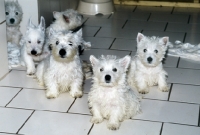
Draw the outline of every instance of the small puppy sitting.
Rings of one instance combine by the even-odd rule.
[[[166,93],[169,89],[167,85],[166,79],[167,73],[163,68],[162,63],[162,61],[165,55],[167,49],[167,45],[169,41],[169,37],[165,37],[159,38],[154,36],[152,37],[147,37],[140,33],[138,33],[137,38],[137,51],[136,55],[133,59],[128,73],[128,82],[132,89],[137,89],[139,93],[144,94],[148,93],[149,92],[149,88],[147,87],[151,86],[158,85],[158,89]]]
[[[27,28],[26,33],[21,40],[20,43],[22,47],[21,50],[21,65],[26,66],[27,68],[27,74],[29,75],[33,75],[35,72],[36,68],[35,67],[35,63],[33,62],[39,62],[41,61],[48,56],[50,52],[49,52],[48,48],[44,46],[45,38],[45,21],[43,17],[41,17],[40,22],[41,23],[37,26],[33,25],[30,18],[29,21]]]
[[[22,19],[22,15],[23,15],[22,9],[17,0],[5,0],[5,10],[6,18],[6,22],[7,28],[6,26],[7,34],[7,42],[11,42],[10,43],[18,46],[19,48],[19,42],[22,36],[22,35],[19,29],[20,26],[19,25]]]
[[[63,92],[68,91],[72,97],[77,98],[81,97],[83,93],[82,89],[83,81],[83,74],[81,62],[78,53],[78,43],[80,39],[81,41],[82,35],[82,29],[75,33],[69,32],[56,32],[52,30],[54,29],[50,29],[51,43],[52,54],[43,61],[39,63],[38,68],[37,66],[36,76],[40,84],[46,86],[47,90],[46,93],[46,97],[49,98],[56,98],[59,94]]]
[[[53,11],[55,12],[53,12],[53,16],[56,20],[47,28],[46,32],[47,36],[47,41],[49,37],[49,35],[48,37],[49,29],[52,28],[55,32],[64,31],[71,31],[76,32],[82,27],[83,21],[83,16],[76,11],[72,9],[68,9],[62,12]],[[85,42],[87,41],[82,40],[78,47],[79,49],[79,54],[81,55],[86,48],[91,47],[91,43],[89,42]]]
[[[89,93],[88,98],[89,107],[92,114],[91,122],[96,124],[102,122],[104,118],[108,120],[107,127],[112,130],[117,130],[120,126],[120,122],[124,120],[124,119],[128,119],[131,118],[137,114],[140,113],[140,106],[139,99],[130,88],[127,84],[126,77],[126,72],[128,67],[131,60],[130,56],[125,56],[124,58],[118,59],[114,56],[110,55],[106,56],[103,56],[99,59],[96,58],[92,55],[91,54],[90,59],[92,66],[94,75],[93,76],[93,84]]]

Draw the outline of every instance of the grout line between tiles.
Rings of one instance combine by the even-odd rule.
[[[116,39],[115,37],[111,44],[109,48],[108,47],[108,50],[112,50],[110,48],[111,48]]]
[[[173,7],[171,13],[172,14],[173,14],[175,7]]]
[[[189,24],[191,16],[192,15],[189,15],[187,24]]]
[[[107,19],[110,19],[113,14],[112,12],[108,17]]]
[[[137,7],[136,5],[132,12],[136,12],[134,11],[138,8]]]
[[[168,21],[164,29],[165,32],[168,26]]]
[[[181,58],[179,57],[178,59],[176,68],[178,68],[180,61]]]
[[[93,116],[90,114],[84,114],[78,113],[68,112],[68,114],[75,114],[87,116]]]
[[[0,87],[13,88],[20,88],[21,90],[22,87],[18,87],[10,86],[2,86],[4,85],[0,86]],[[28,89],[41,90],[46,90],[44,89],[34,88],[30,88],[24,87],[22,88],[24,89]]]
[[[16,96],[24,89],[22,87],[20,91],[19,89],[19,91],[8,103],[4,106],[7,107],[7,105],[11,103]]]
[[[98,32],[99,32],[102,27],[100,27],[94,35],[93,37],[95,37]]]
[[[19,132],[23,127],[33,114],[35,111],[36,110],[34,110],[24,123],[19,129],[17,132],[18,135]]]
[[[161,129],[160,130],[160,134],[158,135],[162,135],[162,132],[164,123],[162,121]]]
[[[89,135],[94,125],[93,123],[91,127],[89,130],[87,135]]]
[[[183,42],[184,44],[187,34],[186,32],[183,39]]]
[[[127,19],[122,27],[122,30],[124,28],[128,21]]]
[[[68,113],[72,106],[75,102],[77,98],[76,97],[68,109],[67,112]]]
[[[198,126],[200,126],[200,105],[199,107],[199,115],[198,122]]]
[[[148,16],[147,20],[148,22],[150,18],[152,13],[150,13],[149,18]]]
[[[0,132],[0,133],[4,134],[13,135],[17,135],[14,133],[2,132]],[[16,134],[19,135],[24,135],[22,134]]]
[[[173,83],[172,83],[169,90],[168,99],[167,101],[169,101],[170,98],[173,85]]]

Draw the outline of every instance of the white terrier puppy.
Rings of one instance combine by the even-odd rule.
[[[93,116],[91,119],[91,122],[96,124],[102,122],[104,118],[108,120],[107,127],[112,130],[115,130],[119,128],[120,124],[122,120],[131,118],[137,114],[141,112],[140,107],[139,99],[130,88],[127,84],[126,77],[126,72],[128,67],[131,60],[130,56],[125,56],[124,58],[118,59],[114,56],[110,55],[106,56],[103,56],[99,59],[96,58],[92,55],[91,54],[90,59],[92,66],[94,75],[93,76],[93,84],[91,88],[91,90],[88,95],[88,101],[90,110]]]
[[[82,26],[83,22],[83,16],[76,11],[72,9],[67,9],[66,11],[60,12],[55,11],[53,12],[53,16],[56,20],[47,28],[46,33],[48,37],[49,29],[51,28],[55,31],[57,32],[62,31],[71,31],[75,32],[79,30]],[[85,41],[83,39],[79,45],[79,54],[82,54],[85,48],[91,47],[91,43],[89,42],[87,42]]]
[[[52,54],[43,61],[39,63],[38,68],[37,66],[36,76],[40,84],[46,86],[47,90],[46,93],[46,97],[49,98],[56,98],[59,94],[60,93],[67,91],[69,91],[70,95],[75,98],[80,97],[81,97],[83,93],[82,89],[83,81],[83,74],[81,62],[78,53],[78,44],[82,37],[82,29],[75,33],[69,32],[56,32],[52,30],[54,29],[50,29],[50,36],[52,32],[51,41]]]
[[[41,61],[48,56],[50,52],[49,52],[48,48],[44,46],[45,40],[45,21],[43,17],[41,17],[40,22],[41,23],[37,26],[33,25],[30,18],[29,21],[27,28],[26,33],[21,40],[20,43],[22,46],[21,53],[22,65],[26,66],[27,68],[27,74],[29,75],[33,75],[35,72],[36,68],[35,67],[35,63],[33,62],[39,62]]]
[[[148,93],[149,92],[149,88],[147,87],[151,86],[158,85],[159,90],[164,91],[162,92],[167,92],[169,89],[167,85],[166,79],[167,73],[163,68],[162,61],[165,55],[167,49],[167,45],[169,41],[169,37],[165,37],[159,38],[154,36],[152,37],[147,37],[140,33],[138,33],[137,38],[137,52],[131,63],[130,68],[128,74],[128,82],[132,89],[137,89],[139,93],[144,94]]]
[[[17,0],[5,0],[5,12],[6,16],[7,34],[7,41],[10,42],[15,45],[19,46],[19,42],[21,38],[22,35],[19,29],[20,26],[19,25],[22,19],[22,15],[23,15],[22,9]]]

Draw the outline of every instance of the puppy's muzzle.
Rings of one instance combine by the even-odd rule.
[[[111,76],[110,75],[106,75],[105,77],[105,81],[106,83],[110,83],[111,81]]]
[[[15,19],[11,18],[10,21],[10,22],[12,25],[15,21]]]
[[[147,58],[148,63],[150,63],[154,60],[150,57]]]
[[[66,54],[66,50],[65,49],[61,49],[59,52],[59,53],[62,59],[63,57],[64,59],[64,57]]]
[[[32,55],[37,55],[37,51],[33,50],[31,52]]]

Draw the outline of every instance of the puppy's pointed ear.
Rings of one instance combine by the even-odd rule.
[[[56,32],[52,29],[54,28],[50,28],[49,31],[48,35],[49,33],[49,37],[55,34]]]
[[[76,32],[76,34],[78,37],[82,37],[82,28]]]
[[[45,20],[43,16],[41,16],[40,21],[40,23],[38,27],[42,29],[42,31],[45,31]]]
[[[92,66],[96,65],[99,61],[94,55],[90,55],[90,61],[92,65]]]
[[[145,36],[143,34],[139,33],[138,32],[137,39],[137,43],[139,43]]]
[[[130,64],[131,58],[129,55],[126,55],[126,56],[120,59],[119,62],[120,64],[125,70],[126,71]]]
[[[29,28],[34,28],[36,26],[32,23],[31,18],[29,18],[28,25],[27,26],[27,30],[31,29]]]
[[[56,20],[57,19],[61,16],[61,12],[53,11],[53,16]]]
[[[169,37],[162,37],[159,41],[160,44],[166,46],[167,45],[169,41]]]

